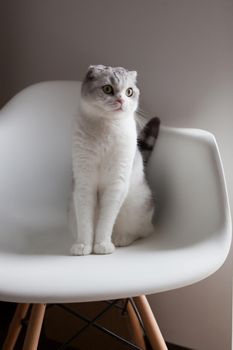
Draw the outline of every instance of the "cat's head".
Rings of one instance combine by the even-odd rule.
[[[128,113],[132,113],[136,111],[138,104],[139,94],[139,90],[136,85],[137,71],[129,71],[121,67],[108,67],[101,65],[96,65],[94,66],[90,66],[82,84],[82,88],[81,95],[87,109],[91,112],[98,112],[99,114],[104,116],[117,115]]]

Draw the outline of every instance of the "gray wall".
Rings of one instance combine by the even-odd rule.
[[[154,115],[159,115],[163,123],[177,126],[205,128],[215,133],[219,144],[225,168],[231,201],[233,205],[233,164],[232,160],[233,134],[233,2],[229,0],[166,0],[148,1],[130,0],[124,1],[92,0],[49,0],[45,1],[29,0],[14,1],[6,0],[0,2],[0,78],[0,103],[5,102],[14,94],[25,86],[42,80],[65,79],[81,79],[88,65],[98,63],[109,65],[119,65],[138,70],[142,96],[141,100],[143,107]],[[231,288],[232,260],[230,256],[224,266],[214,275],[208,279],[193,286],[157,295],[150,298],[155,313],[167,340],[199,350],[231,350]]]

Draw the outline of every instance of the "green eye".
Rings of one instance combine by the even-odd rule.
[[[132,88],[128,88],[126,91],[126,96],[131,97],[133,94],[133,89]]]
[[[111,85],[104,85],[102,88],[105,94],[113,94],[114,93],[113,89]]]

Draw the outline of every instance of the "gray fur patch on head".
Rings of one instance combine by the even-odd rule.
[[[101,73],[106,67],[102,65],[90,65],[86,74],[85,80],[83,81],[88,80],[92,80],[97,78],[100,71]]]
[[[122,67],[115,67],[100,65],[90,65],[89,67],[85,78],[86,80],[91,79],[91,80],[96,79],[99,77],[97,76],[104,75],[106,76],[111,75],[115,77],[115,78],[119,80],[119,79],[127,76],[131,78],[134,82],[136,85],[137,73],[136,71],[129,71]]]
[[[132,110],[136,110],[138,102],[139,94],[139,90],[136,85],[137,79],[137,71],[130,71],[122,67],[113,67],[101,65],[90,65],[82,84],[82,98],[86,99],[91,104],[95,105],[96,107],[103,108],[103,110],[108,111],[114,110],[114,104],[116,105],[116,100],[122,99],[123,101],[124,109],[129,111]],[[113,93],[109,94],[104,93],[103,88],[106,85],[111,85]],[[127,95],[127,89],[131,88],[134,93],[130,96]]]

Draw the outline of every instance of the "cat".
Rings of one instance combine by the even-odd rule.
[[[137,146],[137,133],[135,117],[140,93],[136,83],[137,71],[129,71],[121,67],[115,68],[98,65],[89,67],[81,88],[80,110],[75,122],[73,136],[72,154],[74,187],[72,197],[70,214],[72,230],[76,238],[75,242],[71,248],[71,255],[108,254],[113,252],[116,246],[125,246],[131,244],[134,240],[151,234],[154,230],[152,219],[154,208],[153,197],[145,178],[142,156]]]

